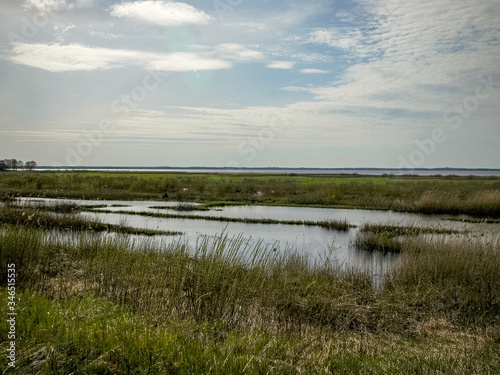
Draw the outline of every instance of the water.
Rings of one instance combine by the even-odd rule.
[[[125,225],[137,228],[181,232],[183,235],[167,236],[157,236],[147,241],[155,241],[159,244],[180,240],[193,247],[205,236],[217,236],[224,232],[231,238],[242,234],[245,239],[254,245],[261,241],[264,246],[280,252],[293,251],[305,256],[313,263],[328,258],[342,268],[357,268],[371,272],[375,283],[398,262],[398,256],[358,251],[350,245],[356,234],[358,229],[354,228],[347,231],[332,230],[316,226],[273,224],[256,224],[173,218],[160,218],[119,213],[87,212],[82,215],[107,223]],[[465,231],[478,231],[479,225],[448,220],[438,215],[431,216],[385,211],[317,208],[303,207],[241,206],[230,206],[208,211],[173,211],[179,202],[132,201],[72,200],[25,198],[21,202],[33,203],[64,202],[85,205],[106,205],[105,210],[118,211],[168,213],[213,217],[265,219],[303,221],[344,220],[357,226],[367,223],[394,225],[418,225],[427,227]],[[137,241],[145,237],[137,236]],[[150,208],[154,206],[165,209]],[[115,205],[127,207],[113,207]]]
[[[171,172],[194,173],[238,173],[261,174],[287,174],[310,175],[318,174],[335,175],[348,174],[371,175],[380,176],[385,174],[400,175],[407,175],[409,174],[422,176],[441,175],[445,176],[449,175],[466,176],[495,176],[500,177],[500,169],[462,169],[458,168],[454,169],[447,168],[435,169],[414,169],[410,170],[404,169],[397,169],[357,168],[242,168],[238,169],[224,168],[197,168],[199,167],[187,168],[159,167],[155,168],[123,167],[38,167],[37,170],[81,170],[104,171],[143,172]]]

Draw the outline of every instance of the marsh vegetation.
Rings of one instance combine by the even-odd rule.
[[[7,306],[7,264],[16,264],[17,322],[17,368],[9,373],[86,374],[296,374],[351,374],[362,373],[385,374],[491,374],[500,372],[500,239],[493,229],[487,234],[413,225],[398,226],[387,223],[365,223],[354,229],[348,221],[336,223],[332,230],[355,230],[353,249],[365,253],[398,253],[397,265],[384,274],[382,283],[374,285],[371,273],[366,269],[345,267],[332,260],[332,249],[325,249],[324,256],[311,261],[307,255],[293,250],[281,251],[260,241],[249,241],[243,236],[223,232],[190,244],[180,239],[157,241],[152,237],[141,236],[141,241],[134,240],[137,228],[95,220],[81,212],[108,208],[106,203],[84,207],[70,203],[20,204],[10,198],[23,190],[8,185],[16,178],[9,175],[0,185],[6,195],[0,210],[0,304]],[[484,179],[471,182],[476,192],[460,182],[436,179],[435,183],[450,186],[442,196],[460,191],[462,202],[475,202],[476,207],[467,210],[495,218],[497,181]],[[320,205],[327,201],[321,186],[350,185],[353,202],[360,204],[362,197],[356,195],[357,184],[366,186],[368,196],[375,183],[364,181],[336,182],[319,179],[309,183],[318,194]],[[197,220],[229,220],[215,215],[212,219],[188,212],[162,213],[156,215],[195,216]],[[82,190],[66,190],[56,195],[95,194],[95,183]],[[283,196],[267,203],[280,204],[291,199],[313,204],[305,197]],[[182,211],[192,211],[186,195],[182,204],[172,208]],[[401,189],[418,186],[420,182],[409,179],[401,182]],[[418,201],[422,195],[419,187],[405,202]],[[4,337],[9,327],[5,319],[0,322],[0,334]],[[219,184],[227,176],[214,176],[208,187]],[[34,178],[59,178],[57,174],[36,174]],[[51,190],[42,185],[39,195],[52,195]],[[293,187],[308,190],[305,179]],[[7,359],[2,355],[0,362],[2,371],[7,367]],[[382,188],[387,196],[391,182],[386,181]],[[272,177],[261,184],[279,185]],[[206,207],[223,203],[206,200]],[[123,189],[110,189],[110,195],[127,190]],[[373,204],[373,197],[366,196],[366,204]],[[245,202],[236,198],[224,203]],[[308,225],[303,220],[292,225]]]
[[[211,205],[248,204],[292,205],[390,210],[434,214],[472,215],[478,217],[500,218],[500,178],[495,177],[421,176],[295,176],[273,175],[241,175],[128,172],[71,172],[4,173],[0,177],[0,194],[6,195],[120,200],[135,199],[169,200],[184,202],[199,202]]]
[[[349,373],[367,371],[378,373],[442,372],[447,373],[493,373],[499,369],[500,247],[498,240],[487,243],[464,241],[425,241],[418,237],[406,237],[401,244],[402,264],[387,275],[383,290],[373,288],[369,276],[360,271],[341,271],[326,260],[313,266],[296,254],[280,254],[258,246],[241,250],[241,237],[230,239],[225,235],[203,241],[192,253],[181,243],[171,243],[162,247],[134,244],[126,237],[103,237],[96,233],[74,232],[64,238],[57,231],[48,235],[41,229],[5,226],[0,233],[0,254],[2,267],[9,263],[16,263],[20,308],[18,373],[242,373]],[[4,287],[1,294],[3,301],[8,296]],[[2,321],[1,330],[7,330],[7,323]],[[2,285],[7,273],[2,269]],[[251,263],[245,252],[253,254]]]

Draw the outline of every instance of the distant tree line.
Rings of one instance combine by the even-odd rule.
[[[30,171],[34,169],[37,165],[38,164],[34,161],[29,161],[25,163],[23,161],[14,159],[3,159],[5,160],[0,160],[0,172],[2,171],[13,170],[23,170],[25,169]]]

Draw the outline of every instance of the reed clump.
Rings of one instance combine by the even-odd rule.
[[[402,250],[403,242],[409,237],[416,237],[426,235],[448,235],[460,233],[458,231],[438,228],[432,228],[420,226],[398,226],[378,224],[374,224],[364,223],[359,229],[351,243],[351,246],[358,250],[371,252],[378,251],[384,253],[400,253]]]
[[[351,245],[358,250],[371,252],[378,251],[384,253],[400,253],[402,246],[400,239],[387,233],[375,233],[371,232],[359,231],[354,239],[351,243]]]

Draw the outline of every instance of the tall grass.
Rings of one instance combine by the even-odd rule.
[[[401,246],[401,265],[389,273],[382,290],[373,289],[369,275],[358,271],[342,271],[327,259],[312,266],[308,260],[293,252],[281,254],[268,247],[244,241],[242,237],[229,238],[225,235],[202,240],[193,249],[180,242],[157,244],[145,241],[139,244],[124,236],[103,236],[97,233],[70,233],[46,232],[32,228],[5,226],[0,231],[0,285],[5,288],[8,262],[16,264],[20,308],[19,373],[225,373],[417,373],[495,373],[500,367],[497,356],[499,345],[500,247],[499,238],[476,242],[461,238],[450,240],[425,240],[421,237],[405,236]],[[7,330],[6,322],[1,322],[0,329]]]
[[[397,299],[403,292],[417,297],[414,301],[415,305],[421,304],[427,311],[418,313],[431,314],[448,313],[449,318],[453,323],[464,325],[495,323],[500,323],[500,241],[498,236],[479,241],[461,236],[448,238],[436,237],[429,239],[415,238],[402,244],[402,265],[393,271],[387,281],[387,292]]]
[[[226,235],[202,240],[195,249],[188,249],[182,241],[165,244],[159,248],[153,242],[140,245],[123,236],[107,237],[87,233],[45,234],[36,230],[8,227],[0,233],[0,256],[2,267],[15,261],[22,286],[64,297],[85,291],[126,305],[134,310],[160,313],[181,318],[188,316],[197,319],[214,319],[230,326],[258,327],[264,324],[281,329],[295,329],[306,323],[320,326],[349,327],[359,324],[373,329],[371,317],[362,313],[367,303],[373,303],[374,294],[369,275],[358,272],[345,273],[327,260],[311,267],[308,260],[292,253],[280,254],[258,243],[253,245],[239,237],[228,239]],[[402,242],[403,265],[390,274],[388,288],[402,290],[413,285],[442,289],[445,285],[460,294],[465,291],[472,295],[468,301],[474,309],[474,320],[482,320],[499,310],[483,308],[497,306],[500,291],[498,238],[489,243],[424,241],[417,238]],[[457,312],[453,304],[444,304],[453,311]]]
[[[417,199],[414,205],[414,212],[438,214],[466,214],[476,216],[480,216],[496,218],[500,217],[500,190],[487,190],[475,192],[464,198],[462,198],[453,192],[433,191],[426,191]]]
[[[54,233],[42,239],[40,232],[21,229],[8,229],[0,236],[2,261],[19,263],[18,270],[21,280],[27,280],[26,287],[63,297],[74,293],[89,292],[126,305],[136,311],[146,311],[165,314],[181,318],[188,316],[198,320],[213,319],[229,326],[256,327],[269,324],[279,330],[309,322],[323,324],[346,325],[349,313],[330,299],[335,296],[346,296],[355,289],[369,290],[371,286],[369,277],[361,274],[348,277],[335,277],[340,271],[326,263],[311,269],[308,260],[292,255],[284,256],[259,244],[251,245],[240,237],[229,240],[226,236],[202,240],[193,251],[179,242],[171,243],[162,248],[135,244],[125,237],[104,237],[84,233],[71,235],[63,240]],[[349,299],[353,301],[358,293],[351,293]]]

